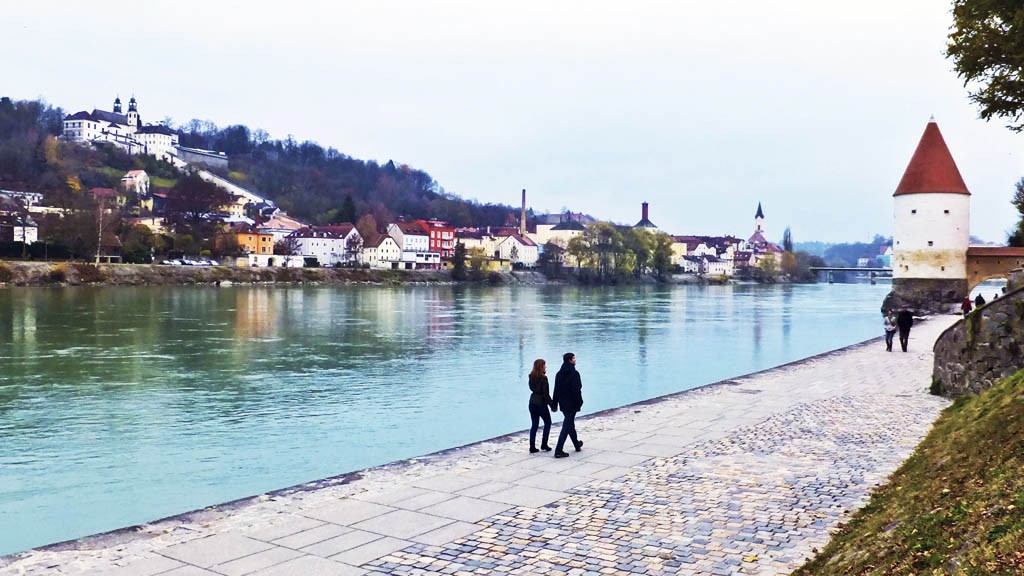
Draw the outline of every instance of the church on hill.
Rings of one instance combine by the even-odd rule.
[[[63,122],[63,132],[61,138],[68,142],[98,146],[111,145],[119,148],[131,154],[147,154],[162,160],[170,161],[177,156],[178,135],[162,124],[143,124],[138,111],[138,104],[134,96],[129,100],[127,112],[122,112],[122,103],[119,97],[115,98],[112,111],[93,109],[92,112],[81,111],[66,117]]]

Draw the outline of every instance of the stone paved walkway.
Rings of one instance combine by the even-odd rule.
[[[866,501],[870,489],[881,482],[910,454],[947,402],[927,394],[932,366],[931,343],[956,317],[938,317],[913,328],[910,353],[886,353],[880,340],[743,378],[577,420],[584,450],[565,459],[527,453],[524,433],[364,472],[356,478],[261,497],[248,502],[149,525],[130,533],[120,533],[0,559],[0,574],[91,574],[124,576],[442,574],[663,574],[760,575],[788,573],[828,540],[830,530]]]

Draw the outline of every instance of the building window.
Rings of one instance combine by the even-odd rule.
[[[944,209],[944,214],[949,214],[950,212],[947,208],[945,211]]]
[[[916,209],[912,209],[911,212],[912,214],[916,214],[917,212],[917,210]]]
[[[930,241],[928,241],[928,246],[933,246],[933,241],[928,240]]]

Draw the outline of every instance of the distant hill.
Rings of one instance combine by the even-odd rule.
[[[351,211],[344,209],[347,197],[351,197],[356,216],[371,212],[379,223],[389,221],[396,216],[445,219],[458,226],[500,226],[519,211],[506,205],[476,203],[447,193],[426,171],[390,161],[384,164],[356,159],[311,141],[273,140],[263,131],[238,125],[221,128],[210,122],[194,120],[175,129],[183,146],[214,150],[228,154],[231,162],[222,175],[268,198],[295,217],[315,224],[328,223],[351,217]],[[67,192],[69,181],[82,188],[115,187],[125,171],[140,168],[159,178],[156,183],[172,184],[179,175],[170,165],[147,156],[130,156],[115,149],[100,150],[57,143],[51,138],[60,135],[65,112],[42,101],[16,101],[6,97],[0,99],[0,187],[55,193]]]
[[[841,243],[807,242],[794,242],[794,250],[821,257],[828,266],[847,267],[855,266],[860,258],[866,258],[873,259],[881,254],[883,247],[892,245],[892,239],[879,235],[875,235],[871,242]]]

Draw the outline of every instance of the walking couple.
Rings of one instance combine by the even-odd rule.
[[[575,415],[583,406],[581,377],[576,368],[576,356],[572,353],[565,353],[563,357],[563,364],[556,375],[553,394],[549,394],[549,384],[546,372],[546,362],[542,359],[535,360],[532,371],[529,375],[529,386],[531,393],[529,407],[532,423],[530,431],[530,452],[549,451],[548,441],[551,424],[551,416],[548,410],[556,411],[560,408],[563,415],[563,421],[555,449],[554,458],[563,458],[570,455],[563,450],[567,436],[572,442],[577,453],[582,450],[583,442],[578,440],[575,425]],[[544,424],[542,442],[540,449],[536,448],[536,435],[541,419]]]

